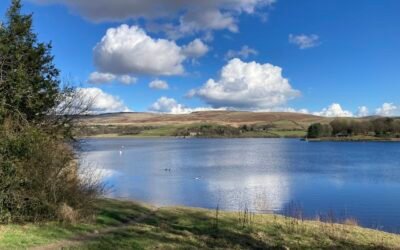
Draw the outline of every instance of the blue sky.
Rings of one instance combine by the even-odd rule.
[[[24,13],[34,12],[34,28],[41,41],[52,41],[56,65],[61,69],[63,77],[71,79],[83,91],[98,98],[97,111],[102,112],[130,110],[180,113],[208,109],[222,109],[308,112],[328,116],[342,116],[374,114],[397,115],[400,110],[398,94],[400,90],[400,29],[399,0],[370,0],[356,1],[334,0],[239,0],[199,1],[190,0],[182,5],[182,1],[149,0],[145,1],[129,0],[110,1],[68,0],[25,0]],[[10,1],[1,1],[0,10],[4,14]],[[159,8],[161,2],[169,4]],[[157,80],[150,88],[148,83]],[[211,78],[213,83],[205,84]]]

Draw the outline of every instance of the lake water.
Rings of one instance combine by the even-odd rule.
[[[82,156],[83,165],[98,168],[107,184],[112,186],[111,197],[134,199],[158,205],[183,205],[208,208],[214,208],[218,205],[221,209],[235,210],[247,207],[257,212],[271,212],[287,214],[301,209],[304,217],[314,218],[318,215],[338,219],[351,217],[356,219],[363,226],[394,232],[400,232],[400,144],[375,142],[361,143],[351,143],[325,142],[311,143],[292,139],[122,139],[85,139]]]

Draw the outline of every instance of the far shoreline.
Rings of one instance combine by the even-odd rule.
[[[148,139],[146,138],[153,139],[163,138],[168,139],[297,139],[301,140],[305,138],[302,137],[283,137],[275,136],[277,137],[267,136],[242,136],[244,137],[236,136],[185,136],[187,137],[181,136],[155,136],[133,135],[127,135],[105,134],[99,134],[101,135],[85,136],[76,137],[79,139],[117,139],[121,138],[132,139]]]
[[[351,137],[343,138],[331,137],[327,137],[325,138],[305,138],[301,139],[304,141],[311,142],[400,142],[400,138],[363,138]]]
[[[202,136],[188,136],[184,137],[180,136],[156,136],[134,135],[128,135],[106,134],[99,134],[101,135],[86,136],[82,136],[78,137],[77,136],[78,140],[93,139],[296,139],[307,142],[387,142],[398,143],[400,142],[400,138],[359,138],[355,137],[339,138],[335,137],[317,138],[291,137],[283,137],[275,136],[277,137],[269,136],[245,136],[241,137],[227,136],[208,136],[210,137]]]

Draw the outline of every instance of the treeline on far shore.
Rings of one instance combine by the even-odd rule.
[[[363,119],[338,118],[334,120],[327,124],[317,123],[311,124],[308,129],[307,134],[307,138],[311,138],[346,137],[361,136],[383,138],[400,138],[400,119],[394,118],[384,117],[379,118]]]
[[[121,136],[160,136],[183,137],[238,137],[244,133],[251,131],[266,131],[266,129],[253,128],[250,130],[250,126],[240,127],[235,127],[227,125],[209,124],[195,124],[175,126],[173,125],[151,126],[125,125],[88,125],[82,126],[76,131],[76,135],[81,137],[90,136],[112,135]]]

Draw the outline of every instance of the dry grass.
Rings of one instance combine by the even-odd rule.
[[[77,222],[79,218],[79,213],[71,207],[65,203],[59,208],[58,212],[58,216],[62,222],[66,223],[70,223],[73,224]]]

